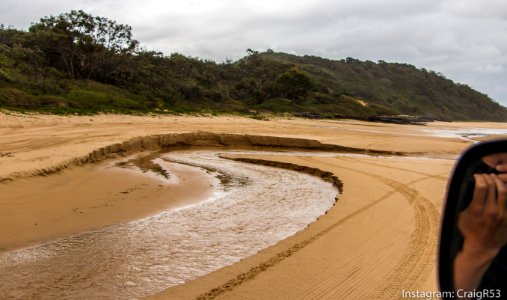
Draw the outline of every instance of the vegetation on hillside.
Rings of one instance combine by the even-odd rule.
[[[237,61],[216,62],[174,54],[169,56],[142,48],[132,35],[131,27],[100,17],[94,17],[82,11],[72,11],[68,13],[43,18],[26,31],[0,26],[0,107],[15,109],[45,111],[57,113],[130,112],[162,111],[175,112],[205,111],[247,113],[253,111],[300,113],[304,112],[332,117],[337,115],[364,116],[405,114],[449,120],[480,120],[507,121],[507,109],[466,85],[456,84],[437,73],[405,64],[364,61],[348,58],[341,60],[331,60],[313,56],[299,56],[269,51],[261,53],[248,49],[245,57]]]

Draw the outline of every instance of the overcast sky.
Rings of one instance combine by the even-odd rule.
[[[305,0],[198,0],[194,1],[152,0],[46,0],[34,1],[0,0],[0,23],[24,29],[44,16],[55,15],[75,9],[81,9],[96,16],[103,16],[133,27],[134,37],[149,50],[158,50],[168,55],[175,52],[223,62],[227,58],[235,60],[244,56],[247,48],[262,51],[269,49],[301,55],[308,54],[334,59],[350,57],[365,60],[409,63],[418,67],[440,72],[453,81],[467,84],[507,107],[507,0]]]

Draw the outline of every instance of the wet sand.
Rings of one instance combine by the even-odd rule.
[[[190,167],[179,166],[170,169],[179,179],[176,183],[154,173],[147,174],[136,168],[126,169],[114,165],[123,159],[74,168],[46,177],[32,177],[18,180],[0,185],[1,194],[0,203],[1,210],[0,217],[0,240],[0,251],[7,251],[106,226],[143,218],[153,215],[159,212],[184,206],[204,200],[212,194],[211,179]]]
[[[378,299],[401,298],[401,290],[436,290],[435,258],[439,219],[447,177],[454,163],[453,159],[439,160],[419,160],[399,158],[261,156],[256,158],[290,162],[333,172],[344,183],[344,192],[337,204],[325,215],[305,230],[240,262],[183,285],[172,288],[155,297],[163,299],[191,299],[199,296],[203,299],[361,299],[366,297]],[[262,121],[237,117],[144,117],[105,115],[101,116],[69,117],[0,114],[0,178],[16,178],[0,188],[38,178],[29,177],[39,170],[62,164],[71,159],[85,155],[93,150],[138,136],[203,130],[218,133],[231,133],[315,139],[324,143],[374,150],[403,152],[407,155],[421,155],[447,158],[454,157],[473,142],[459,137],[441,137],[422,129],[436,130],[477,127],[507,129],[507,124],[433,123],[427,126],[398,125],[348,121],[285,119]],[[65,212],[60,225],[47,229],[51,237],[64,234],[55,229],[68,227],[76,214],[71,204]],[[23,229],[26,242],[32,242],[40,238],[34,230],[35,216],[28,213]],[[18,205],[1,199],[0,220],[5,220],[0,235],[4,237],[15,220],[8,221],[3,206]],[[61,210],[62,201],[41,204],[51,215]],[[87,228],[101,226],[100,218],[90,218],[83,221]],[[127,205],[118,205],[109,211],[119,214],[132,209]],[[141,218],[147,211],[132,214],[125,218]],[[33,204],[19,204],[18,209],[30,210]]]

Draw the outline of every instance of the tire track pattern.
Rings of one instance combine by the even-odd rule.
[[[420,286],[427,278],[433,268],[436,251],[436,247],[439,219],[439,215],[433,203],[416,191],[408,186],[418,181],[428,179],[428,177],[414,181],[406,185],[400,183],[380,176],[372,176],[388,185],[404,196],[409,202],[414,210],[415,224],[415,229],[410,238],[408,249],[403,255],[395,268],[379,284],[380,290],[375,290],[370,293],[368,299],[401,299],[401,290],[413,290]]]
[[[378,282],[377,288],[368,293],[366,299],[402,299],[401,294],[401,290],[414,290],[421,286],[427,278],[435,264],[434,260],[436,253],[439,225],[439,213],[432,202],[410,186],[419,182],[431,179],[442,180],[448,180],[442,175],[434,175],[409,169],[396,168],[405,172],[423,176],[406,184],[381,176],[369,173],[369,174],[364,173],[351,168],[340,166],[340,168],[355,172],[375,179],[385,184],[394,190],[373,203],[377,203],[382,200],[395,193],[401,194],[411,205],[414,214],[415,228],[409,238],[408,250],[404,253],[394,268]],[[318,298],[310,297],[304,299],[321,299],[325,298],[321,291]],[[340,159],[353,163],[362,163],[341,157]],[[386,168],[385,165],[368,162],[368,165],[375,165]]]
[[[340,168],[359,173],[376,179],[391,187],[393,190],[336,222],[309,238],[290,247],[286,250],[278,253],[264,262],[237,276],[224,284],[198,296],[196,300],[209,300],[214,299],[253,279],[258,275],[281,262],[333,230],[349,220],[361,214],[387,199],[396,193],[402,194],[413,207],[415,218],[415,231],[411,234],[408,249],[404,254],[397,265],[381,282],[378,289],[368,293],[367,299],[394,299],[401,298],[401,289],[409,290],[419,286],[424,282],[432,269],[431,261],[435,257],[436,245],[436,236],[439,220],[439,214],[432,202],[408,186],[432,178],[442,180],[441,176],[437,175],[426,176],[405,184],[380,176],[372,174],[366,174],[351,168],[341,167]],[[283,168],[293,164],[257,159],[241,159],[253,163],[264,164]]]

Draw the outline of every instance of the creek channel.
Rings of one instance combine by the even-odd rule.
[[[177,173],[171,171],[176,164],[188,166],[211,177],[213,184],[213,194],[203,201],[186,206],[161,212],[147,218],[109,226],[26,248],[0,253],[0,299],[136,299],[156,293],[174,285],[178,285],[239,261],[302,230],[333,206],[338,191],[332,184],[317,177],[299,172],[278,168],[239,162],[222,158],[218,154],[229,152],[214,150],[187,150],[183,151],[160,152],[158,156],[150,158],[149,169],[130,164],[126,161],[116,161],[115,167],[127,167],[150,176],[162,176],[169,180],[177,180]],[[256,151],[252,153],[274,154],[279,152],[262,152]],[[244,151],[230,153],[250,153]],[[291,155],[290,151],[283,155]]]

